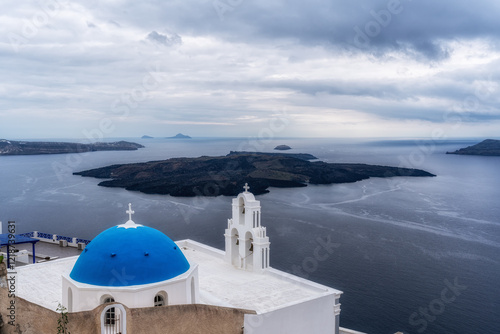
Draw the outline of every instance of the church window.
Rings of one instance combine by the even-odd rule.
[[[102,304],[108,303],[115,302],[114,298],[108,295],[103,297],[102,298]]]
[[[154,306],[157,307],[164,306],[168,305],[168,295],[165,291],[161,291],[157,293],[154,298]]]
[[[116,320],[115,308],[113,307],[107,310],[105,314],[105,324],[108,325],[114,325]],[[103,298],[103,303],[111,303],[115,301],[113,297],[108,297],[110,296]]]
[[[154,298],[154,306],[156,307],[165,306],[165,299],[161,294],[157,294]]]

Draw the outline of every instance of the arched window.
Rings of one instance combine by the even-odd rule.
[[[165,302],[163,296],[162,296],[158,294],[154,297],[154,305],[155,307],[164,306],[165,304]]]
[[[115,308],[113,307],[107,310],[105,314],[105,325],[115,325],[116,317]],[[115,301],[113,297],[109,296],[104,296],[103,300],[103,304],[107,303],[111,303]]]
[[[101,297],[101,304],[112,303],[110,302],[115,302],[114,298],[112,296],[108,295],[105,295]]]
[[[162,292],[157,293],[154,298],[154,305],[155,307],[164,306],[168,305],[168,296],[164,291],[160,291]]]
[[[105,306],[104,307],[101,313],[100,320],[101,318],[101,329],[100,333],[108,333],[127,334],[126,321],[126,312],[124,308],[121,304],[112,303]]]

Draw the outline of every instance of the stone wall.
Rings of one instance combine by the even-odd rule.
[[[206,305],[172,305],[174,306],[130,309],[124,306],[127,314],[127,333],[132,334],[227,334],[243,334],[244,314],[256,314],[252,311]],[[20,298],[15,298],[15,319],[11,319],[9,308],[12,299],[8,295],[8,289],[0,287],[0,334],[52,334],[57,333],[58,321],[60,314]],[[71,334],[100,334],[101,329],[100,319],[101,313],[107,305],[101,305],[91,311],[69,313],[67,328]],[[13,320],[14,326],[8,323]]]
[[[177,305],[165,307],[157,307],[130,309],[127,310],[127,333],[140,334],[149,334],[153,333],[164,334],[178,334],[182,333],[191,334],[243,334],[244,314],[255,314],[255,312],[246,310],[219,307],[215,306],[195,304],[196,305]]]
[[[57,333],[58,321],[60,314],[17,297],[14,299],[8,297],[8,289],[0,288],[0,334],[50,334]],[[68,318],[69,322],[67,328],[73,334],[100,334],[100,328],[98,308],[94,309],[96,310],[68,314]],[[12,300],[15,300],[15,312],[12,319],[9,308]],[[8,323],[13,320],[12,324]]]

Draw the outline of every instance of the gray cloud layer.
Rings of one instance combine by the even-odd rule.
[[[77,135],[88,128],[98,127],[99,121],[109,117],[115,129],[106,135],[123,135],[142,131],[164,132],[182,130],[200,135],[251,135],[257,133],[281,110],[286,109],[291,122],[287,130],[277,135],[329,135],[333,132],[348,135],[358,130],[369,135],[382,135],[386,126],[401,127],[394,135],[428,135],[434,127],[444,127],[450,135],[488,136],[497,132],[500,116],[498,93],[500,22],[500,2],[481,0],[473,3],[464,1],[397,0],[375,1],[350,0],[276,1],[253,0],[165,1],[52,1],[40,5],[34,1],[11,4],[3,13],[0,31],[0,73],[5,83],[0,89],[0,137],[25,136]],[[11,129],[22,129],[22,135]]]

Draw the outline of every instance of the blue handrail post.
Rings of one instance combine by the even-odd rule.
[[[35,262],[35,243],[32,243],[32,247],[33,261],[33,265]]]

